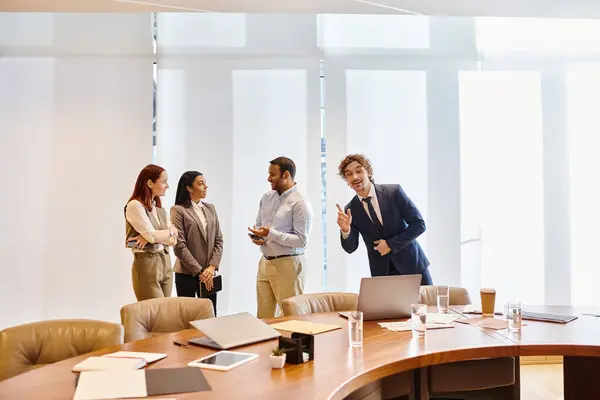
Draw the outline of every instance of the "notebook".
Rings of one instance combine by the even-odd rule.
[[[167,357],[167,354],[161,353],[136,352],[123,351],[118,351],[118,352],[107,354],[102,357],[121,358],[133,358],[144,359],[148,364],[165,358]]]
[[[77,364],[72,369],[73,372],[91,371],[114,370],[134,370],[142,368],[148,363],[142,358],[121,358],[98,356],[99,357],[93,356],[94,357],[89,357]]]
[[[193,367],[185,367],[183,368],[173,368],[118,371],[85,371],[80,374],[77,380],[74,400],[92,400],[126,398],[139,398],[180,393],[207,391],[212,390],[201,370]]]

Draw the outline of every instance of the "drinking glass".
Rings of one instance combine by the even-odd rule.
[[[437,309],[438,313],[444,314],[448,314],[449,312],[449,287],[447,286],[438,286],[437,289]]]
[[[363,313],[360,311],[351,311],[348,316],[349,342],[350,346],[355,348],[362,347],[363,343]]]
[[[521,331],[522,323],[522,303],[518,300],[513,300],[508,303],[507,317],[509,324],[508,331],[516,333]]]
[[[412,314],[411,312],[412,328],[413,333],[420,337],[425,336],[426,330],[426,326],[427,306],[424,304],[411,304]]]

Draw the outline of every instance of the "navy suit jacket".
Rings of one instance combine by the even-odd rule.
[[[390,258],[400,275],[413,274],[420,274],[428,268],[429,262],[422,249],[416,240],[426,229],[424,221],[419,211],[403,190],[400,185],[394,185],[375,185],[375,190],[383,221],[383,231],[381,235],[367,213],[359,197],[355,196],[345,207],[344,211],[351,209],[352,220],[350,234],[347,239],[341,238],[341,244],[346,253],[353,253],[358,247],[360,233],[367,248],[370,267],[372,277],[389,275]],[[381,239],[385,239],[392,252],[382,256],[376,251],[374,242]]]

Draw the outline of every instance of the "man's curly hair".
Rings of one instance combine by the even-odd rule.
[[[373,169],[370,160],[365,156],[361,154],[350,154],[343,159],[340,163],[338,167],[338,173],[341,178],[345,180],[345,170],[349,164],[355,161],[359,163],[366,171],[369,177],[369,179],[373,184],[375,181],[373,175]]]

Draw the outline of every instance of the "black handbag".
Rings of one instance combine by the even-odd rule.
[[[200,285],[200,290],[202,297],[208,297],[208,296],[216,293],[222,290],[222,276],[220,275],[215,275],[213,278],[213,287],[211,291],[207,290],[205,283],[201,282]]]

